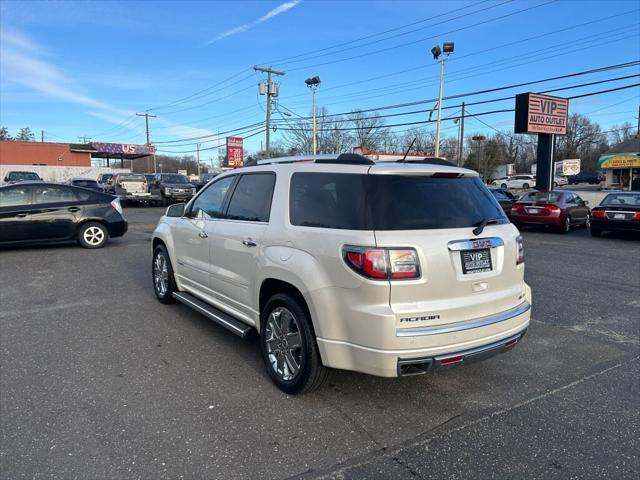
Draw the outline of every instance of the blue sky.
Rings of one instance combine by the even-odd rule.
[[[44,133],[47,141],[76,141],[79,136],[124,143],[145,143],[143,119],[133,114],[150,109],[152,141],[159,142],[215,134],[264,120],[264,98],[257,95],[257,82],[265,76],[251,71],[254,64],[269,65],[287,72],[280,81],[280,105],[302,116],[310,113],[310,96],[303,80],[317,74],[323,79],[317,101],[333,114],[437,97],[438,66],[428,52],[435,43],[453,39],[456,50],[446,64],[445,95],[453,95],[554,76],[640,59],[640,5],[636,0],[386,1],[149,1],[4,1],[0,2],[0,123],[14,132],[23,125]],[[639,87],[571,101],[570,111],[586,113],[605,128],[627,121],[636,122],[640,93]],[[461,99],[468,102],[637,74],[640,68],[635,66]],[[639,82],[637,77],[559,92],[558,96],[570,96]],[[512,113],[482,116],[482,120],[495,128],[512,130]],[[471,113],[513,107],[512,101],[469,107]],[[427,113],[388,118],[387,123],[425,121]],[[196,148],[187,141],[161,147],[167,150],[188,151]],[[467,131],[492,131],[476,119],[468,118]],[[259,148],[263,134],[246,140],[249,150]],[[443,126],[445,134],[454,135],[457,127],[448,121]],[[381,112],[392,113],[432,107],[428,105]],[[203,148],[217,144],[215,136],[203,140]],[[450,100],[443,105],[457,105],[461,100]]]

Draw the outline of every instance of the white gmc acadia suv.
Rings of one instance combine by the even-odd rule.
[[[510,349],[523,337],[530,322],[531,291],[524,281],[524,259],[522,238],[474,171],[458,168],[437,158],[418,162],[375,163],[356,154],[271,159],[217,176],[188,203],[170,206],[153,233],[152,275],[156,295],[162,303],[180,301],[242,337],[257,330],[268,374],[280,389],[290,394],[309,391],[321,385],[330,368],[351,370],[384,377],[412,375],[476,361]]]

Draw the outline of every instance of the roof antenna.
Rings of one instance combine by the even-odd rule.
[[[413,145],[417,139],[417,135],[412,141],[404,155],[402,159],[402,160],[398,161],[401,163],[405,162],[406,158],[408,155]]]

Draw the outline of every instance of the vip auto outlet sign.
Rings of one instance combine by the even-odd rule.
[[[243,166],[243,137],[226,137],[226,151],[228,162],[228,166],[234,168],[239,168]]]
[[[569,100],[564,98],[532,93],[516,94],[515,133],[544,134],[566,135],[567,131]]]

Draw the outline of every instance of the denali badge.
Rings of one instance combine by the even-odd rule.
[[[406,317],[400,318],[400,323],[406,322],[410,322],[423,321],[440,319],[440,315],[424,315],[426,316]]]

